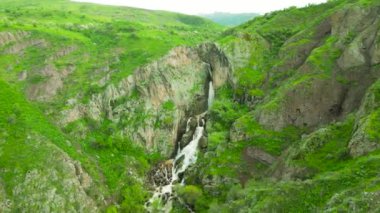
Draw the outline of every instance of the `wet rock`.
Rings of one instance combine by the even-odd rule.
[[[198,123],[197,119],[193,117],[190,119],[190,122],[188,124],[189,129],[191,130],[195,130],[196,126],[197,128]]]
[[[206,136],[202,136],[199,142],[199,147],[204,150],[205,149],[207,148],[208,144],[208,138]]]
[[[180,143],[180,148],[182,149],[186,146],[191,142],[193,138],[194,130],[189,130],[189,131],[182,135],[182,138],[179,143]]]
[[[162,186],[170,184],[172,176],[172,174],[173,160],[171,159],[159,164],[152,169],[149,173],[148,176],[151,183],[155,186]]]

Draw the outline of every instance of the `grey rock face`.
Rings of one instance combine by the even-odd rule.
[[[144,119],[137,123],[134,121],[129,123],[125,129],[124,134],[128,135],[135,141],[148,150],[156,150],[166,155],[170,154],[177,140],[178,131],[181,124],[186,117],[203,113],[207,110],[207,101],[209,81],[212,80],[215,88],[215,90],[230,80],[230,74],[232,69],[228,60],[221,49],[216,45],[212,43],[206,43],[193,48],[187,47],[178,47],[173,49],[164,57],[145,66],[139,68],[135,70],[134,74],[123,80],[117,85],[109,85],[103,93],[93,95],[88,105],[75,105],[69,110],[63,111],[63,117],[68,118],[65,123],[74,121],[84,116],[100,121],[104,115],[109,119],[115,122],[125,122],[139,116],[144,115]],[[173,103],[172,109],[164,109],[164,105],[168,103]]]
[[[366,9],[358,8],[352,8],[348,9],[343,9],[329,18],[325,25],[321,24],[320,28],[326,28],[327,36],[333,36],[338,39],[332,46],[341,52],[341,55],[332,61],[331,72],[328,76],[322,78],[318,77],[313,77],[301,83],[294,85],[291,89],[281,88],[284,94],[276,101],[272,99],[267,101],[267,105],[256,111],[256,118],[263,125],[271,129],[279,130],[289,125],[294,125],[300,127],[306,127],[315,128],[323,124],[342,119],[348,114],[358,109],[365,93],[368,88],[380,75],[380,69],[373,65],[377,63],[378,47],[378,32],[380,19],[378,15],[380,8],[374,8]],[[297,69],[300,74],[307,75],[325,71],[318,68],[307,61],[298,67],[297,63],[291,63],[286,65],[287,68]],[[298,54],[308,56],[309,51],[303,52],[303,48],[296,48]],[[316,37],[307,45],[313,44],[314,39],[319,44],[322,38]],[[347,82],[341,82],[343,77]],[[360,82],[358,85],[353,82]]]

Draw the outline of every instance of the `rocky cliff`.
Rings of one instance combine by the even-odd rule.
[[[135,8],[106,6],[62,0],[9,1],[0,1],[0,100],[0,208],[0,212],[63,212],[89,212],[108,211],[141,212],[147,196],[147,191],[144,183],[145,175],[156,162],[172,153],[176,138],[186,117],[203,110],[208,106],[205,97],[209,82],[213,77],[220,85],[225,82],[230,68],[223,54],[216,45],[210,44],[195,46],[217,36],[223,28],[203,18],[162,11],[151,11]]]
[[[103,93],[92,95],[90,102],[86,105],[72,105],[71,109],[65,110],[62,115],[66,125],[84,116],[99,121],[103,119],[109,119],[116,123],[125,123],[126,125],[121,132],[131,138],[149,151],[158,151],[167,156],[172,152],[180,134],[186,127],[187,118],[203,113],[207,110],[207,102],[209,81],[213,82],[216,89],[220,87],[230,80],[231,68],[228,60],[221,49],[213,43],[206,43],[193,48],[187,47],[178,47],[172,50],[161,59],[135,70],[134,74],[124,79],[116,85],[110,84]]]
[[[273,69],[277,72],[284,72],[290,69],[295,70],[298,82],[290,88],[284,88],[284,92],[278,101],[276,110],[258,110],[257,115],[260,123],[278,130],[288,125],[317,127],[319,125],[342,119],[348,114],[358,109],[367,89],[379,76],[378,66],[379,16],[379,8],[375,7],[371,8],[351,7],[341,9],[337,12],[329,16],[312,30],[300,33],[294,37],[285,42],[279,53],[279,60],[284,61]],[[300,43],[300,39],[308,39],[308,42]],[[314,35],[310,36],[306,34],[314,31]]]
[[[380,162],[378,157],[379,141],[378,131],[379,123],[377,99],[380,70],[378,59],[380,8],[378,4],[361,1],[332,1],[326,4],[310,6],[302,9],[292,8],[260,17],[241,26],[227,31],[219,41],[233,67],[230,89],[216,91],[216,102],[210,114],[209,137],[209,145],[206,153],[202,154],[196,166],[187,174],[188,184],[199,186],[204,194],[201,199],[209,199],[217,197],[215,205],[206,205],[201,202],[193,204],[194,209],[207,208],[211,211],[254,211],[261,212],[286,211],[292,212],[305,211],[363,211],[376,212],[380,207],[378,196],[378,171],[373,170]],[[371,187],[364,187],[369,182]]]
[[[185,185],[169,186],[177,197],[172,206],[174,211],[217,212],[377,212],[380,207],[379,199],[380,97],[380,6],[377,1],[361,0],[335,0],[319,5],[310,5],[304,8],[291,8],[263,15],[240,26],[226,30],[220,36],[216,33],[221,29],[197,17],[127,8],[117,8],[57,1],[49,8],[32,6],[23,2],[6,1],[2,3],[11,9],[1,10],[0,57],[0,129],[0,211],[62,211],[95,212],[99,211],[144,212],[144,205],[150,196],[147,191],[152,185],[164,186],[172,183],[168,174],[181,160],[168,160],[194,140],[197,128],[202,129],[189,157],[197,163],[186,165],[186,171],[176,174]],[[210,39],[212,34],[216,43],[199,43]]]

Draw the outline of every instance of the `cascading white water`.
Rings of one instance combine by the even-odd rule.
[[[208,99],[208,108],[210,108],[214,99],[215,94],[214,92],[213,83],[211,80],[209,83]]]
[[[171,182],[167,185],[158,187],[154,193],[152,197],[146,204],[151,204],[156,201],[160,202],[165,196],[169,196],[167,201],[164,205],[164,212],[170,212],[171,206],[171,202],[170,197],[172,193],[173,187],[175,182],[179,180],[179,175],[184,172],[185,172],[188,167],[196,162],[197,158],[197,148],[200,140],[203,135],[204,127],[205,120],[201,119],[202,124],[197,126],[191,142],[181,150],[177,154],[174,161],[171,171],[172,171]],[[147,206],[146,208],[149,212],[153,211],[152,206]],[[178,164],[181,159],[182,165],[177,169],[177,162]],[[188,127],[187,130],[191,130]],[[187,124],[189,127],[189,122]]]
[[[155,191],[153,195],[146,204],[146,211],[151,212],[154,210],[151,204],[155,202],[161,203],[165,198],[166,203],[163,203],[163,212],[170,212],[172,205],[171,198],[174,184],[180,179],[179,175],[187,170],[189,166],[195,163],[197,159],[198,144],[203,135],[205,126],[205,121],[203,117],[206,113],[201,113],[203,114],[197,117],[198,124],[193,135],[192,141],[188,144],[181,150],[179,144],[176,156],[174,159],[171,170],[171,179],[169,184],[162,186],[158,186]],[[214,97],[214,90],[212,81],[209,82],[208,101],[208,108],[210,108],[212,104]],[[191,131],[190,125],[192,117],[187,120],[186,132]],[[165,178],[169,177],[168,176],[166,168],[165,169]],[[181,184],[184,184],[184,177],[181,182]]]
[[[175,162],[183,157],[182,165],[180,168],[176,168],[174,173],[172,177],[172,182],[178,180],[178,175],[186,170],[188,167],[196,162],[197,156],[196,154],[199,141],[201,138],[203,134],[204,127],[202,126],[198,126],[195,131],[194,136],[193,134],[193,139],[187,146],[182,149],[175,159]]]

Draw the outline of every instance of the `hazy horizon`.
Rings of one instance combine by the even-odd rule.
[[[162,10],[182,13],[194,15],[208,14],[217,12],[220,13],[253,13],[264,14],[272,11],[284,9],[292,6],[301,7],[307,6],[309,4],[318,4],[328,1],[326,0],[284,0],[279,2],[278,0],[244,0],[224,1],[210,0],[207,2],[200,0],[184,0],[180,2],[172,0],[163,0],[159,1],[153,0],[73,0],[79,2],[84,2],[108,5],[123,6],[154,10]]]

